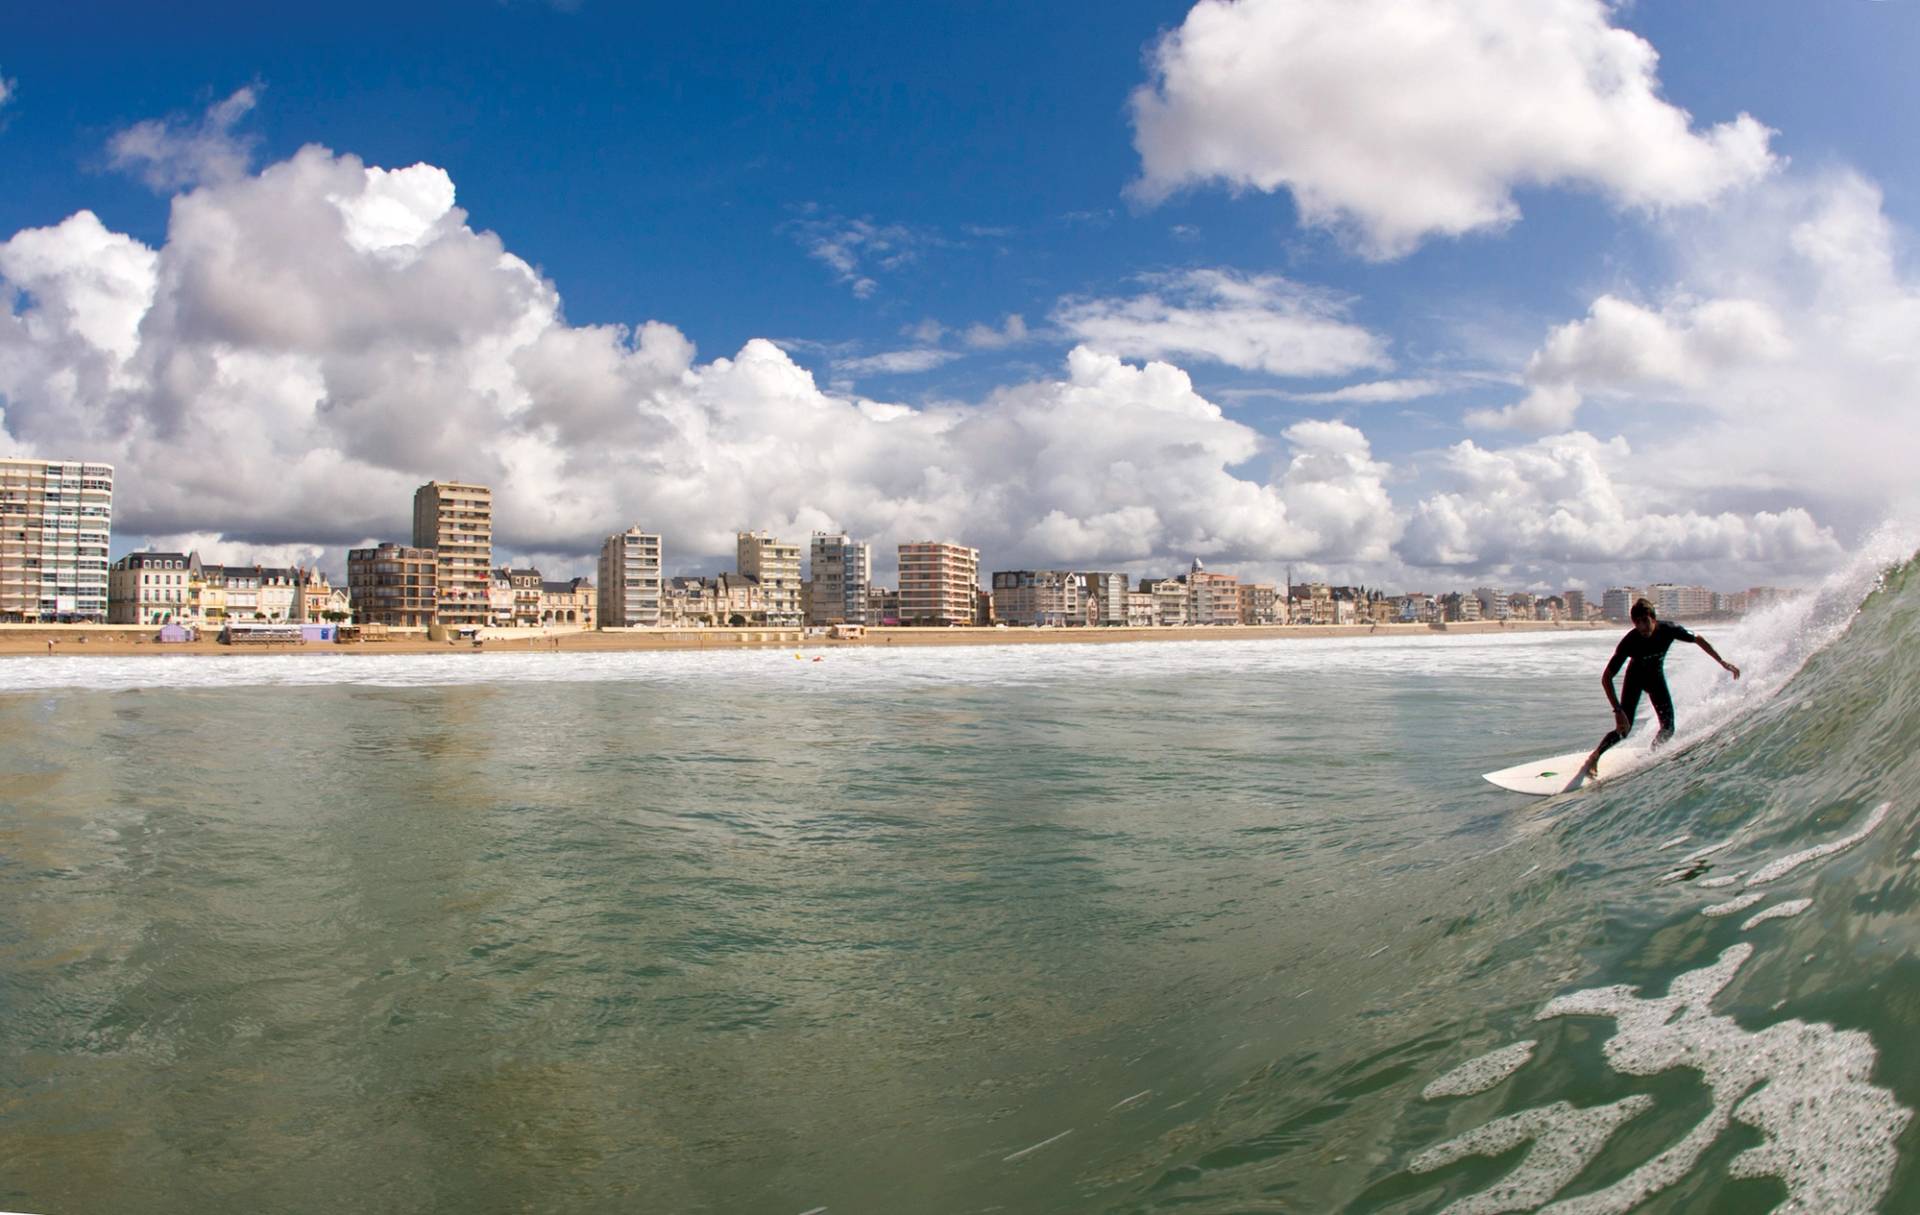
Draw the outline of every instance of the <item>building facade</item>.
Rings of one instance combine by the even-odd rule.
[[[1245,625],[1264,625],[1285,623],[1284,602],[1274,584],[1242,583],[1238,586],[1239,602],[1239,621]]]
[[[785,544],[762,531],[736,533],[737,572],[757,581],[765,608],[765,623],[770,626],[796,627],[805,623],[801,607],[801,551],[799,545]]]
[[[483,626],[489,623],[492,544],[492,495],[489,487],[471,483],[434,481],[420,487],[414,495],[413,545],[416,550],[431,550],[436,554],[435,601],[436,623],[452,626]]]
[[[991,576],[991,599],[993,620],[1010,625],[1058,627],[1083,624],[1085,617],[1081,596],[1081,578],[1072,572],[1051,570],[1023,571],[996,571]]]
[[[1090,625],[1119,627],[1128,624],[1127,598],[1130,592],[1130,583],[1126,574],[1112,572],[1087,572],[1082,575],[1087,620]]]
[[[145,551],[128,554],[112,564],[109,573],[107,622],[120,624],[155,625],[194,620],[191,588],[193,563],[186,553]]]
[[[110,616],[109,557],[114,472],[112,464],[0,457],[0,621],[43,623],[70,621],[106,622]]]
[[[604,538],[598,561],[598,614],[600,628],[658,627],[662,622],[662,544],[660,535],[643,531],[637,524],[626,531]]]
[[[401,628],[425,628],[437,622],[437,553],[431,548],[411,547],[388,543],[372,548],[350,550],[348,557],[348,590],[353,613],[359,623]]]
[[[868,596],[871,578],[871,545],[853,540],[844,533],[814,532],[811,539],[809,600],[806,618],[809,625],[823,626],[843,623],[864,624],[868,622]]]
[[[970,626],[977,616],[979,550],[951,543],[927,541],[899,545],[898,552],[899,574],[899,619],[903,624],[938,627]]]
[[[511,600],[510,624],[514,627],[538,627],[542,622],[543,597],[545,582],[539,569],[529,568],[503,568],[498,572],[503,575],[508,583]]]
[[[1239,581],[1237,576],[1203,570],[1197,561],[1187,577],[1187,587],[1189,596],[1188,623],[1198,625],[1234,625],[1240,623]]]
[[[576,578],[566,582],[546,582],[541,585],[540,622],[543,626],[578,627],[585,629],[596,628],[597,595],[593,582],[583,578]]]

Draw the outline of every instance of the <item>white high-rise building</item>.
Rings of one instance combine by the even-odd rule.
[[[453,626],[484,626],[490,623],[492,552],[492,495],[489,487],[471,483],[434,481],[419,487],[414,496],[413,543],[416,548],[433,548],[436,553],[436,623]]]
[[[657,627],[662,623],[662,548],[660,535],[644,532],[638,524],[624,532],[607,536],[601,549],[598,568],[598,613],[600,626],[604,628]]]
[[[109,555],[114,470],[111,464],[0,457],[0,622],[107,621],[109,609]]]
[[[809,625],[867,624],[867,604],[871,575],[871,545],[855,541],[843,533],[815,532],[812,537],[810,562],[811,588],[808,618]]]
[[[757,581],[766,613],[765,623],[770,626],[798,627],[805,622],[801,607],[801,551],[799,545],[783,543],[762,531],[736,533],[738,572]]]

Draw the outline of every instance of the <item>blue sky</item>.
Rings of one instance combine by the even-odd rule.
[[[980,544],[988,564],[1175,569],[1192,556],[1266,575],[1288,567],[1413,587],[1491,580],[1538,587],[1675,576],[1731,585],[1804,579],[1904,507],[1895,448],[1911,438],[1913,279],[1920,9],[1910,3],[1599,3],[1420,0],[1432,62],[1394,52],[1404,13],[1364,0],[1372,27],[1319,0],[1202,4],[1265,65],[1245,79],[1195,32],[1206,14],[1185,3],[644,6],[581,4],[98,7],[14,13],[0,55],[0,234],[58,232],[0,259],[13,325],[0,346],[0,418],[16,451],[113,458],[123,466],[116,550],[151,541],[332,560],[346,544],[404,530],[404,485],[434,475],[499,480],[503,548],[576,569],[599,535],[637,520],[667,533],[670,566],[719,569],[731,528],[845,526],[885,545],[933,534]],[[393,257],[351,246],[372,279],[333,297],[327,258],[273,219],[270,172],[311,143],[374,168],[441,170],[464,214],[441,258],[478,277],[488,232],[556,297],[527,304],[516,286],[449,277],[443,288],[468,300],[506,292],[456,332],[396,312],[371,363],[330,323],[291,333],[167,325],[226,307],[193,294],[228,232],[257,282],[297,283],[311,313],[393,290]],[[94,375],[99,349],[52,334],[92,271],[122,255],[138,332]],[[1639,100],[1606,91],[1623,36],[1658,54]],[[1545,31],[1580,50],[1563,70],[1531,49],[1506,73],[1496,43]],[[1815,222],[1880,242],[1809,269],[1806,233]],[[1458,184],[1509,208],[1493,223],[1422,203]],[[1143,88],[1163,101],[1167,147],[1155,161],[1131,96]],[[1817,410],[1863,411],[1852,442],[1797,429]],[[188,242],[169,233],[176,197],[224,214]],[[804,469],[768,469],[782,445],[835,446],[849,453]],[[383,418],[381,450],[331,428],[363,408]],[[639,355],[641,323],[667,325],[692,351]],[[1836,354],[1817,334],[1879,328],[1879,344]],[[1170,335],[1169,310],[1190,331],[1246,330],[1254,347]],[[1459,145],[1422,180],[1422,128]],[[501,343],[532,347],[537,329],[552,349],[539,377]],[[380,396],[401,364],[430,367],[416,392]],[[757,338],[775,343],[791,368],[741,358]],[[1192,400],[1146,368],[1155,359],[1189,376]],[[125,246],[60,224],[84,210]],[[482,454],[448,468],[455,424]],[[572,342],[604,354],[605,381],[581,382],[588,359]],[[749,417],[781,437],[770,453],[747,439]],[[1398,400],[1327,397],[1365,383]],[[1076,346],[1120,364],[1070,367]]]

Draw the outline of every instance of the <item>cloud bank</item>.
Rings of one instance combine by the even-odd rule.
[[[337,550],[373,538],[406,538],[412,489],[430,477],[473,479],[494,485],[500,551],[582,558],[604,535],[638,521],[665,534],[674,567],[725,562],[735,528],[768,527],[790,536],[832,526],[871,538],[886,557],[895,543],[934,536],[967,540],[1001,562],[1333,561],[1386,556],[1398,524],[1364,435],[1338,423],[1302,423],[1276,443],[1223,415],[1176,366],[1078,347],[1059,376],[1010,385],[975,403],[914,407],[825,391],[779,347],[761,339],[706,363],[671,324],[568,325],[556,289],[490,233],[470,227],[445,171],[426,164],[388,170],[313,145],[253,175],[196,170],[206,183],[174,198],[165,244],[151,249],[83,212],[0,243],[0,423],[11,446],[35,454],[112,460],[119,468],[115,531],[223,546]]]
[[[1764,176],[1774,165],[1768,129],[1747,114],[1699,131],[1688,114],[1660,97],[1655,50],[1638,35],[1611,25],[1604,0],[1199,0],[1182,24],[1152,48],[1149,81],[1134,91],[1131,108],[1142,172],[1133,193],[1151,204],[1180,189],[1219,182],[1235,190],[1290,191],[1303,224],[1338,230],[1369,258],[1397,258],[1429,237],[1502,228],[1520,217],[1513,191],[1526,186],[1561,185],[1594,190],[1621,207],[1655,209],[1704,203]]]

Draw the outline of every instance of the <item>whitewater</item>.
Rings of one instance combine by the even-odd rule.
[[[1746,676],[1736,683],[1684,645],[1668,658],[1682,733],[1665,760],[1581,795],[1541,801],[1492,790],[1478,773],[1594,742],[1610,723],[1597,680],[1612,634],[840,651],[817,663],[786,652],[10,660],[0,664],[0,1209],[44,1212],[118,1209],[840,1211],[1860,1212],[1920,1210],[1913,1111],[1920,1106],[1920,823],[1920,578],[1903,537],[1882,535],[1814,593],[1707,636]]]

